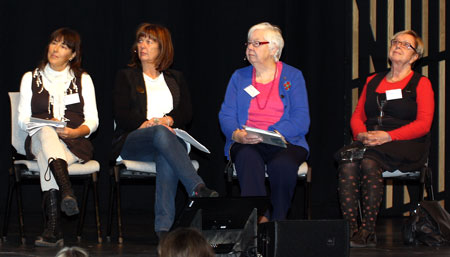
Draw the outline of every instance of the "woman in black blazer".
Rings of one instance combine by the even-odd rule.
[[[172,63],[174,53],[170,33],[167,28],[159,25],[144,23],[139,26],[136,33],[136,40],[132,48],[132,58],[128,68],[120,71],[117,76],[114,94],[114,108],[115,120],[117,125],[114,138],[113,149],[116,158],[119,154],[124,159],[143,161],[156,163],[156,168],[155,231],[159,238],[169,231],[173,223],[175,214],[175,199],[178,180],[182,183],[191,197],[217,197],[218,193],[207,188],[204,182],[197,174],[187,153],[185,143],[175,135],[172,127],[184,128],[191,119],[192,110],[188,88],[185,80],[180,72],[168,69]]]

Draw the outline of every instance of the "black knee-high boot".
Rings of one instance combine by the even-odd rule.
[[[61,210],[67,214],[65,215],[71,216],[79,213],[78,204],[72,189],[70,179],[68,173],[68,166],[66,161],[62,159],[57,159],[52,161],[49,165],[50,168],[61,191],[61,195],[62,199],[61,204]]]
[[[35,246],[56,247],[60,247],[64,245],[64,242],[61,228],[60,219],[60,213],[58,197],[59,195],[59,191],[55,189],[43,192],[42,206],[44,214],[45,227],[44,231],[41,236],[39,236],[35,242]]]

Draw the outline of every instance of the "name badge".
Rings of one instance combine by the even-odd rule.
[[[260,94],[260,92],[252,85],[250,85],[244,89],[252,98]]]
[[[75,94],[71,94],[64,96],[64,101],[65,105],[69,105],[73,104],[80,103],[80,101],[79,94],[77,93],[73,93]]]
[[[396,89],[392,90],[387,90],[386,93],[386,100],[389,100],[402,99],[402,90],[400,89]]]

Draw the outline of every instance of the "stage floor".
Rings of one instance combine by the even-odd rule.
[[[117,233],[113,229],[112,242],[108,242],[104,234],[102,244],[97,244],[96,237],[95,226],[89,217],[88,222],[85,226],[82,242],[78,243],[75,236],[75,230],[76,220],[71,220],[65,219],[64,224],[65,242],[66,246],[79,246],[87,249],[92,256],[120,256],[124,257],[131,256],[145,256],[156,257],[157,240],[152,228],[152,222],[144,218],[146,216],[139,214],[127,214],[127,219],[124,220],[124,241],[123,245],[117,245]],[[377,234],[379,243],[377,248],[350,249],[350,257],[410,257],[408,256],[445,257],[450,256],[450,246],[437,248],[422,246],[404,246],[401,240],[401,227],[403,223],[403,218],[381,218],[378,223]],[[26,245],[20,246],[18,240],[17,226],[15,220],[10,226],[10,231],[6,242],[2,242],[0,249],[0,256],[54,256],[58,249],[34,247],[33,242],[34,238],[40,233],[41,228],[39,215],[33,215],[36,217],[26,216],[26,224],[40,224],[34,226],[28,225],[26,228],[27,240]],[[106,219],[103,225],[103,233],[106,234]],[[300,252],[298,256],[302,256]]]

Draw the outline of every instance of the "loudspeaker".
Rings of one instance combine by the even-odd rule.
[[[347,220],[288,220],[286,221],[279,221],[263,223],[258,226],[258,252],[265,257],[315,257],[319,256],[336,257],[349,257],[349,229]]]
[[[258,216],[262,216],[270,204],[269,198],[265,197],[240,197],[236,198],[191,198],[187,205],[176,220],[173,227],[194,227],[201,231],[203,235],[213,248],[217,256],[256,256],[257,246],[257,222]]]

